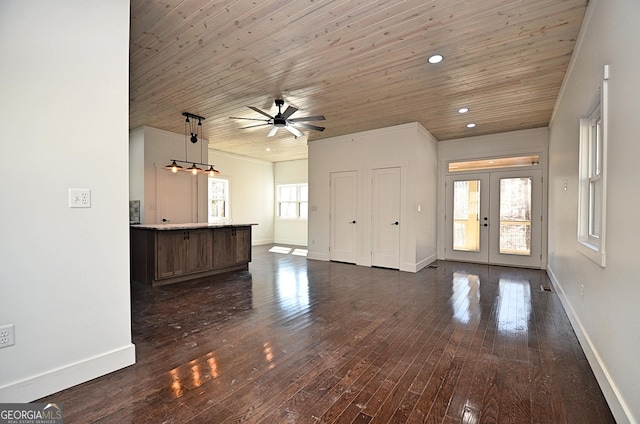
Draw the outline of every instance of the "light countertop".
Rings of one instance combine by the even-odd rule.
[[[252,226],[255,225],[259,225],[256,223],[166,223],[164,224],[159,224],[143,225],[139,224],[129,226],[132,228],[148,230],[182,230],[195,229],[218,228],[223,228],[228,227],[228,228]]]

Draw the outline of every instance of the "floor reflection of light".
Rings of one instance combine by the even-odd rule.
[[[276,366],[273,362],[274,357],[272,349],[269,342],[265,342],[263,345],[263,349],[266,361],[269,363],[269,369],[272,369]]]
[[[309,292],[307,275],[306,270],[300,270],[283,268],[285,269],[280,269],[277,278],[277,286],[278,296],[282,304],[285,304],[288,309],[294,306],[301,308],[307,308],[309,305]]]
[[[513,280],[502,278],[499,281],[499,303],[497,313],[498,325],[498,331],[504,333],[514,333],[528,330],[528,323],[531,312],[531,291],[529,281],[523,280]]]
[[[175,398],[179,398],[182,394],[183,387],[180,381],[180,379],[178,375],[177,368],[173,369],[169,372],[171,377],[171,388],[174,394]]]
[[[218,365],[215,356],[215,352],[209,352],[203,357],[197,358],[183,365],[170,370],[169,373],[171,380],[170,386],[173,393],[176,398],[181,397],[184,393],[185,387],[197,388],[207,381],[206,373],[208,372],[215,380],[219,375]]]
[[[211,376],[216,379],[219,375],[218,372],[218,365],[215,356],[213,356],[213,351],[206,355],[208,356],[207,363],[209,367]]]
[[[475,423],[479,423],[480,419],[479,408],[471,404],[468,398],[464,405],[462,417],[462,423],[469,423],[467,424]]]
[[[198,364],[194,364],[193,366],[192,364],[191,370],[194,386],[197,387],[201,386],[203,381],[202,381]]]
[[[479,275],[456,272],[453,273],[453,293],[451,298],[454,315],[454,319],[463,324],[468,324],[472,317],[479,318],[480,310],[478,307],[480,296],[479,288],[480,282]]]

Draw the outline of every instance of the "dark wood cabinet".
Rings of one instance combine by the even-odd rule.
[[[171,277],[177,275],[181,275],[185,273],[185,237],[183,231],[162,231],[155,234],[156,258],[155,262],[157,267],[155,276],[157,279]]]
[[[226,267],[248,262],[251,260],[251,227],[238,227],[236,228],[229,228],[219,229],[214,232],[213,248],[213,264],[214,268]]]
[[[131,227],[131,280],[154,286],[189,280],[225,272],[247,269],[251,258],[251,226],[226,226],[183,229],[159,229],[154,226]]]
[[[172,231],[164,231],[156,233],[156,263],[157,267],[156,274],[156,278],[158,279],[208,270],[212,268],[212,231],[204,229],[196,229],[194,230]]]
[[[187,273],[199,272],[208,270],[212,268],[212,238],[213,240],[212,230],[202,229],[192,230],[187,232],[186,239],[185,266]]]

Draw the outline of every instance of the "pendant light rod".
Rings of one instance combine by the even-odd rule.
[[[175,159],[170,159],[170,161],[175,162],[177,162],[187,164],[192,164],[206,166],[216,166],[211,164],[198,162],[190,161]]]
[[[184,116],[188,119],[191,118],[196,119],[201,122],[202,121],[203,121],[207,118],[197,115],[188,112],[184,112],[183,111],[182,116]]]

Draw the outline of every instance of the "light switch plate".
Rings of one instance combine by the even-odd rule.
[[[91,208],[91,189],[69,189],[69,208]]]

